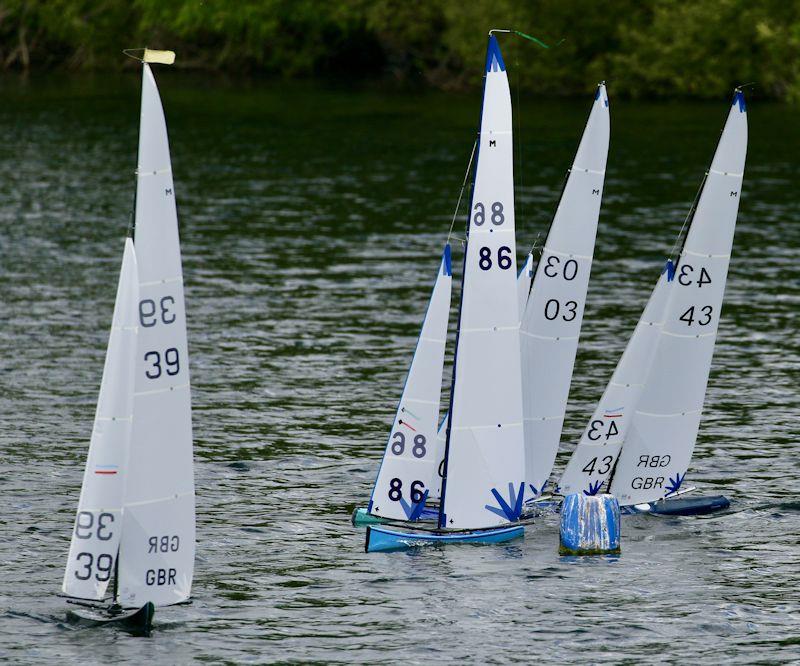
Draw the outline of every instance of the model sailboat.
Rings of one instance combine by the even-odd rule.
[[[521,320],[521,352],[526,470],[525,494],[527,503],[540,496],[552,469],[560,439],[588,285],[603,186],[610,132],[608,100],[605,84],[599,84],[586,126],[548,233],[534,277],[534,255],[530,252],[517,278],[518,309]],[[407,394],[419,385],[418,359],[415,355],[369,508],[354,511],[353,523],[357,525],[393,520],[408,521],[437,519],[449,414],[440,424],[431,461],[438,462],[435,468],[429,466],[423,476],[422,465],[405,454],[405,460],[414,464],[415,474],[403,476],[398,470],[406,436],[397,426],[412,427],[408,419],[402,421]],[[444,340],[449,308],[449,285],[446,299],[436,296],[440,288],[437,281],[420,338],[431,340],[431,320],[438,322],[434,339]],[[427,405],[440,402],[440,379],[444,356],[424,357],[431,363],[424,378],[429,396]],[[415,492],[408,502],[400,498],[394,504],[378,499],[388,496],[387,484],[396,479]],[[425,431],[413,434],[416,441],[429,441],[437,411],[426,414]]]
[[[514,211],[512,109],[506,68],[496,38],[490,34],[486,61],[483,104],[465,253],[443,471],[441,498],[435,530],[395,530],[376,526],[367,528],[366,551],[391,550],[426,542],[498,542],[521,536],[524,529],[518,523],[522,511],[524,475],[524,448],[519,333],[519,293],[517,289]],[[409,500],[424,501],[424,494]]]
[[[696,500],[672,499],[687,490],[683,485],[696,441],[714,348],[734,235],[747,148],[747,119],[744,95],[737,88],[716,152],[701,189],[676,263],[668,261],[638,325],[560,481],[560,493],[596,494],[605,483],[623,507],[666,513],[698,513],[728,506],[728,500],[720,496]]]
[[[183,283],[175,199],[166,126],[161,102],[149,62],[172,63],[174,53],[145,50],[144,55],[134,234],[126,243],[98,406],[62,590],[68,597],[89,602],[112,602],[107,606],[95,604],[87,619],[99,621],[122,620],[148,625],[155,607],[187,601],[191,592],[195,545],[195,516],[190,391]]]

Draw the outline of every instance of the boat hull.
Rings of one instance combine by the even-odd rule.
[[[91,627],[113,624],[138,633],[147,634],[151,631],[155,608],[153,603],[148,602],[139,608],[128,610],[123,610],[115,606],[107,607],[89,605],[68,609],[66,613],[67,621],[78,626]]]
[[[651,513],[656,515],[673,516],[681,516],[702,515],[726,509],[730,506],[730,501],[723,495],[705,497],[669,499],[642,505],[629,506],[621,507],[621,512],[626,515]]]
[[[682,516],[701,515],[723,510],[730,506],[730,500],[723,495],[690,498],[676,497],[640,505],[619,507],[621,515],[651,514],[669,516]],[[523,514],[523,518],[536,517],[545,513],[560,513],[562,508],[562,500],[548,498],[540,501],[535,501],[527,506]]]
[[[353,526],[359,527],[376,524],[401,524],[404,522],[372,515],[367,512],[367,509],[362,507],[354,509],[351,519]],[[424,507],[418,520],[413,522],[436,521],[438,518],[438,507]]]
[[[384,552],[399,551],[421,546],[457,544],[487,544],[500,543],[522,537],[524,533],[524,527],[520,525],[513,526],[458,532],[417,532],[405,531],[391,527],[375,526],[367,526],[365,545],[365,552]]]

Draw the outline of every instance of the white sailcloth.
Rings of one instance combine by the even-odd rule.
[[[125,468],[129,447],[133,409],[133,380],[136,350],[138,294],[139,290],[135,252],[131,239],[126,239],[114,311],[92,435],[62,589],[68,596],[96,600],[104,599],[113,574],[121,535]]]
[[[677,264],[651,369],[636,408],[610,487],[622,506],[650,502],[677,492],[684,480],[696,441],[717,332],[733,241],[747,148],[747,123],[744,97],[741,91],[737,91],[703,188]]]
[[[438,467],[439,472],[431,491],[429,499],[440,499],[441,495],[441,484],[444,467],[444,459],[446,447],[446,435],[449,412],[447,412],[441,422],[437,433],[436,444],[437,460],[441,461]],[[519,311],[521,317],[524,311],[530,289],[533,276],[533,254],[529,253],[517,277],[517,287]]]
[[[124,606],[136,606],[148,601],[160,606],[183,601],[190,597],[195,551],[195,515],[189,370],[181,261],[173,181],[165,119],[156,84],[149,66],[144,63],[140,128],[135,221],[135,242],[139,271],[140,300],[138,309],[139,327],[135,376],[134,415],[123,515],[123,529],[119,560],[118,601]]]
[[[393,424],[368,509],[372,515],[401,520],[416,520],[434,490],[440,488],[439,464],[442,458],[438,453],[437,434],[445,350],[452,286],[450,245],[446,245],[405,385]]]
[[[607,91],[604,85],[600,84],[580,143],[539,261],[521,327],[521,347],[523,382],[526,471],[526,495],[530,500],[541,494],[550,475],[559,446],[588,288],[608,152],[610,127]]]
[[[481,528],[504,524],[517,519],[521,512],[524,471],[524,456],[519,339],[519,310],[516,271],[511,101],[507,75],[496,37],[489,36],[480,135],[465,261],[455,360],[442,504],[439,519],[440,526],[451,528]]]
[[[570,459],[559,483],[559,492],[565,495],[582,492],[587,495],[597,494],[612,472],[645,381],[648,375],[663,323],[664,311],[671,284],[673,269],[670,261],[659,278],[636,328],[577,446]]]

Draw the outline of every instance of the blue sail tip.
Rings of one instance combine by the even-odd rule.
[[[743,91],[737,89],[733,102],[733,106],[738,104],[740,112],[746,112],[746,107],[744,95]]]
[[[443,267],[445,276],[452,276],[451,257],[451,247],[449,243],[445,247],[443,257]]]
[[[497,39],[494,35],[490,35],[488,47],[487,51],[486,70],[487,73],[501,71],[505,71],[506,69]]]

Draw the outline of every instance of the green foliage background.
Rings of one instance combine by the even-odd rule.
[[[522,86],[550,94],[569,95],[590,91],[599,79],[609,80],[616,95],[714,98],[726,96],[735,84],[756,81],[755,95],[800,102],[800,0],[209,0],[0,0],[0,66],[8,69],[71,68],[112,69],[124,66],[121,48],[146,45],[178,51],[178,66],[290,77],[348,76],[360,79],[391,78],[403,81],[420,81],[439,88],[463,88],[478,84],[487,30],[491,27],[511,27],[561,45],[547,51],[511,36],[502,37],[504,51],[523,66]]]

